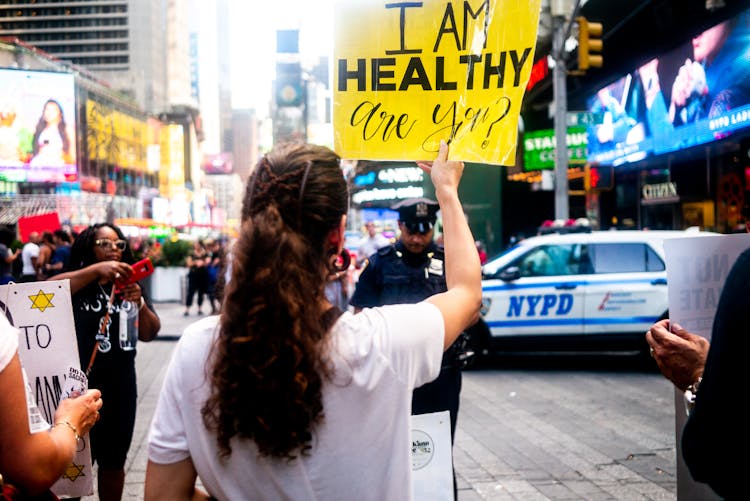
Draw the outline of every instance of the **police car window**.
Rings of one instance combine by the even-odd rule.
[[[661,258],[656,253],[651,247],[647,246],[646,267],[647,271],[665,271],[665,264]]]
[[[614,273],[656,271],[649,268],[649,260],[654,258],[659,259],[647,245],[638,243],[608,243],[606,244],[594,244],[589,246],[589,254],[594,273]]]
[[[518,266],[522,277],[549,276],[568,275],[576,273],[573,269],[574,253],[575,245],[547,245],[534,248],[511,265]]]

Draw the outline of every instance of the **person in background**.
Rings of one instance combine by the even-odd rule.
[[[37,281],[45,280],[48,276],[47,268],[51,261],[55,250],[54,238],[52,231],[42,231],[41,238],[39,245],[39,254],[36,265],[37,269]]]
[[[224,253],[220,241],[216,240],[211,240],[206,242],[208,252],[207,261],[207,288],[206,295],[211,307],[211,315],[217,314],[220,307],[220,301],[219,297],[220,293],[217,289],[220,275],[224,267]]]
[[[7,284],[14,280],[13,271],[13,264],[21,253],[21,249],[19,248],[12,252],[10,248],[14,239],[14,233],[4,227],[0,231],[0,285]]]
[[[19,282],[30,282],[37,281],[38,259],[40,252],[39,244],[40,240],[39,232],[33,231],[29,233],[28,240],[23,246],[21,255],[22,263],[22,272]]]
[[[744,366],[750,345],[747,329],[746,315],[750,308],[750,248],[739,256],[729,273],[722,289],[712,328],[711,342],[698,335],[690,333],[677,324],[662,320],[653,325],[645,335],[652,354],[663,375],[685,394],[686,406],[690,411],[681,438],[682,455],[694,480],[708,484],[719,496],[728,499],[744,499],[747,494],[746,461],[736,459],[744,457],[750,445],[746,431],[747,423],[746,414],[737,409],[744,395],[739,383],[745,376]]]
[[[39,495],[51,487],[62,475],[73,460],[77,450],[81,445],[80,441],[97,421],[102,404],[101,393],[98,389],[90,389],[85,394],[61,400],[55,412],[49,430],[33,433],[29,430],[29,416],[26,403],[27,390],[18,353],[19,331],[9,323],[4,314],[0,316],[0,405],[3,410],[0,414],[0,474],[4,482],[11,484],[29,496]]]
[[[349,195],[337,154],[325,147],[295,143],[279,145],[259,161],[246,186],[240,235],[232,250],[233,264],[220,315],[204,318],[186,329],[174,351],[151,426],[144,500],[217,498],[222,500],[333,499],[405,499],[411,490],[410,433],[409,413],[412,389],[437,377],[442,353],[466,326],[476,321],[481,301],[481,279],[477,253],[456,191],[464,163],[448,160],[448,147],[443,141],[436,162],[418,164],[431,175],[442,211],[446,238],[447,291],[421,302],[368,309],[356,315],[338,311],[325,299],[324,287],[344,246]],[[208,493],[195,488],[198,476]]]
[[[74,129],[66,123],[61,105],[55,99],[50,99],[45,102],[42,114],[37,124],[33,138],[33,156],[30,161],[30,166],[59,166],[75,163],[75,137]]]
[[[487,262],[488,256],[483,243],[481,241],[477,240],[475,243],[477,250],[479,254],[480,262],[480,264],[484,265]]]
[[[101,414],[101,421],[91,433],[92,458],[98,466],[98,492],[100,501],[121,500],[125,475],[124,467],[135,424],[137,397],[135,361],[136,357],[135,339],[147,342],[156,338],[161,326],[160,320],[139,283],[121,284],[134,273],[131,266],[134,260],[127,241],[119,228],[107,222],[90,226],[80,233],[72,245],[68,271],[53,277],[60,280],[69,279],[80,361],[89,378],[89,387],[99,388],[108,402]],[[137,321],[124,321],[135,316]]]
[[[366,308],[395,304],[420,302],[447,289],[443,249],[433,242],[434,227],[439,206],[437,202],[424,198],[413,198],[399,202],[391,208],[398,211],[400,236],[396,243],[380,249],[372,256],[360,275],[350,302],[357,313]],[[414,390],[412,401],[412,414],[422,414],[448,410],[450,414],[452,442],[455,435],[462,380],[461,365],[457,363],[458,354],[452,346],[443,356],[441,370],[438,378]],[[472,240],[472,248],[479,263],[479,255]],[[454,475],[454,494],[456,493],[455,474]]]
[[[208,264],[211,258],[200,240],[196,240],[194,244],[194,249],[192,254],[187,257],[186,264],[189,270],[187,277],[187,292],[184,316],[188,316],[195,296],[197,293],[197,315],[203,315],[202,306],[208,290],[209,280]]]
[[[60,273],[67,268],[69,262],[71,246],[71,237],[64,229],[57,229],[53,234],[54,251],[50,260],[51,261],[44,266],[48,277],[51,277]]]
[[[356,267],[361,268],[362,264],[373,254],[378,250],[391,244],[387,238],[377,231],[374,221],[367,221],[365,224],[365,228],[367,235],[362,238],[359,243],[357,257]]]

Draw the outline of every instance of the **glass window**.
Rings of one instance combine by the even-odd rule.
[[[579,253],[578,245],[544,245],[535,248],[520,258],[511,265],[519,268],[522,277],[547,276],[572,275],[578,273],[577,257]]]
[[[657,271],[664,271],[664,263],[648,245],[640,243],[612,243],[610,244],[594,244],[589,246],[589,254],[594,273],[615,273]]]

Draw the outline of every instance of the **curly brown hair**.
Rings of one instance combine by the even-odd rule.
[[[232,276],[226,287],[218,340],[213,349],[207,369],[211,386],[210,395],[202,409],[204,424],[216,432],[221,457],[226,458],[232,453],[230,441],[234,436],[254,440],[261,455],[291,459],[311,449],[313,427],[323,418],[322,386],[331,369],[326,361],[325,350],[329,330],[336,317],[326,306],[324,290],[331,252],[328,234],[339,226],[348,209],[348,193],[337,155],[328,148],[305,144],[280,145],[259,161],[248,183],[243,203],[241,233],[232,250]]]

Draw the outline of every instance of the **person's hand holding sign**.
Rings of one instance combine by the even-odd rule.
[[[436,190],[436,195],[439,199],[441,190],[445,193],[456,193],[464,168],[464,163],[460,161],[452,161],[448,160],[448,146],[444,140],[441,140],[438,155],[435,161],[429,162],[424,161],[416,163],[420,168],[430,175]]]

